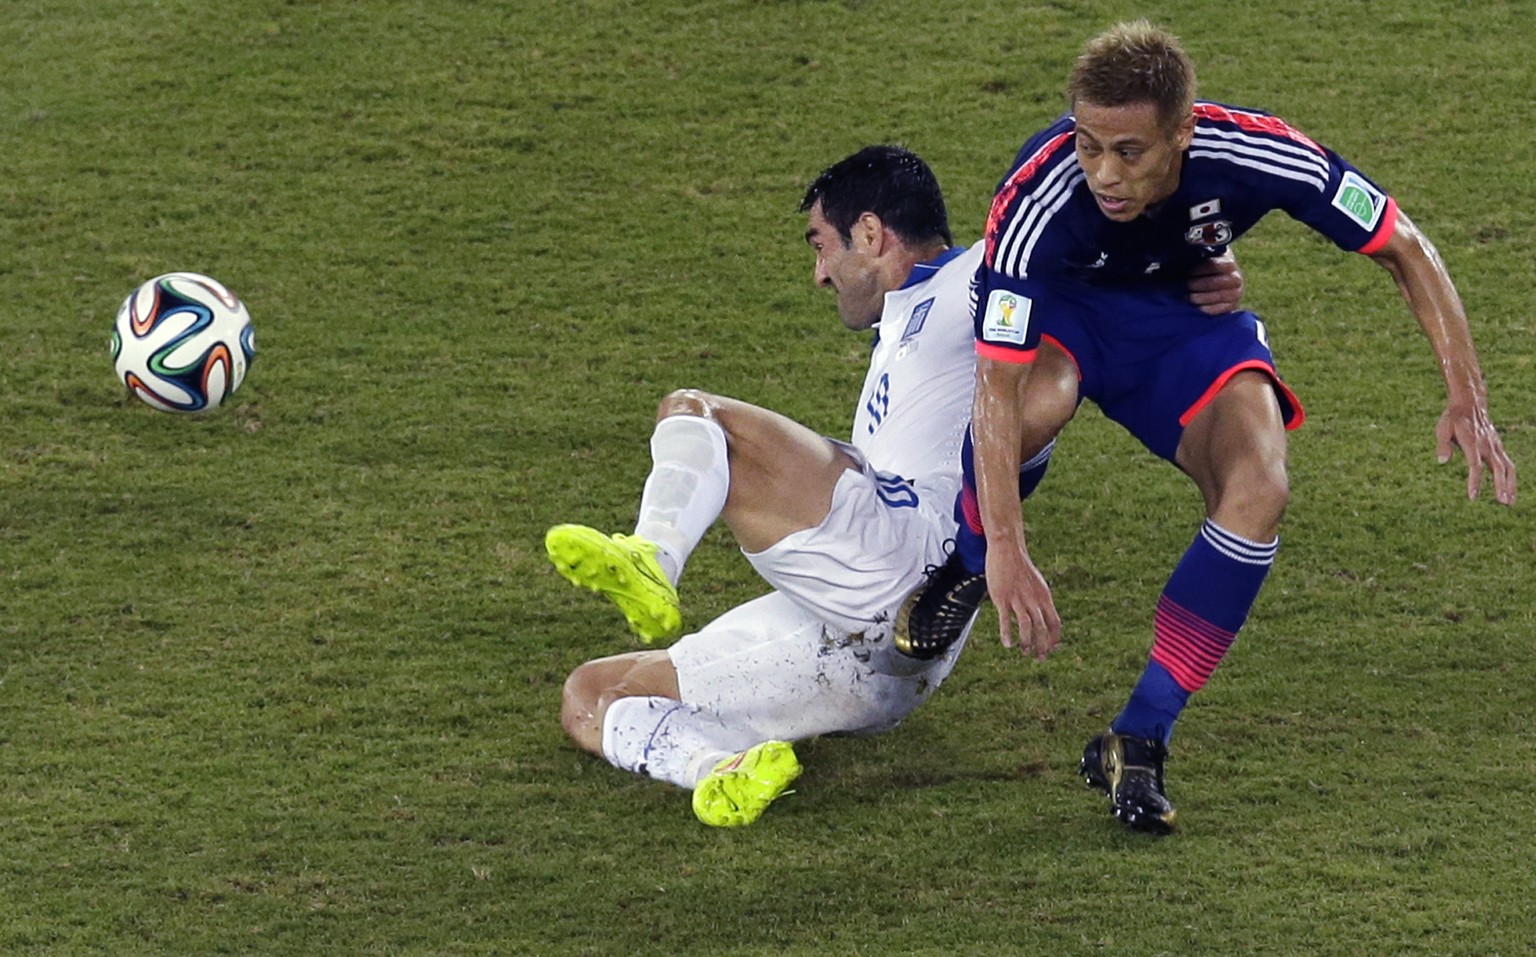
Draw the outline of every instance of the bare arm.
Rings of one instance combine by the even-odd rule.
[[[1020,650],[1043,659],[1060,641],[1060,621],[1046,582],[1029,557],[1025,541],[1018,482],[1023,430],[1022,399],[1031,366],[978,357],[972,428],[975,448],[979,506],[988,541],[987,574],[988,592],[998,612],[1001,644],[1013,648],[1013,623],[1017,621]]]
[[[1485,468],[1490,471],[1497,502],[1508,505],[1515,501],[1517,490],[1516,469],[1488,415],[1486,389],[1462,302],[1434,245],[1401,211],[1393,235],[1372,257],[1391,274],[1434,352],[1447,389],[1447,406],[1436,426],[1437,454],[1441,463],[1449,462],[1455,448],[1460,448],[1468,464],[1468,498],[1478,498]]]

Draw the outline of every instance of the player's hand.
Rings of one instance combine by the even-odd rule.
[[[1209,315],[1222,315],[1239,309],[1245,286],[1243,275],[1232,252],[1228,250],[1222,256],[1203,261],[1192,270],[1187,281],[1188,297],[1190,302]]]
[[[1448,403],[1436,427],[1437,452],[1439,463],[1444,464],[1451,460],[1455,449],[1460,449],[1468,464],[1467,492],[1469,499],[1478,499],[1483,480],[1485,468],[1491,472],[1496,502],[1511,506],[1517,497],[1517,479],[1515,465],[1505,451],[1500,438],[1488,415],[1486,408],[1481,402]]]
[[[1001,643],[1006,648],[1014,647],[1013,626],[1017,622],[1019,651],[1042,660],[1060,644],[1060,621],[1047,583],[1021,546],[1011,547],[998,543],[989,548],[986,571],[989,597],[998,611]]]

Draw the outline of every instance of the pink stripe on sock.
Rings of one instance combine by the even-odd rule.
[[[1203,687],[1235,639],[1235,633],[1226,631],[1199,617],[1163,596],[1159,600],[1154,619],[1154,641],[1150,657],[1169,672],[1183,690],[1192,693]]]

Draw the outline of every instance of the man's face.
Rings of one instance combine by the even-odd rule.
[[[854,224],[850,241],[846,244],[836,228],[824,218],[819,200],[810,210],[805,238],[815,255],[814,280],[817,285],[831,288],[836,292],[839,317],[846,327],[853,330],[869,329],[879,321],[884,304],[885,288],[872,250],[869,224],[862,218]]]
[[[1108,107],[1079,101],[1074,107],[1077,158],[1101,212],[1116,222],[1130,222],[1172,194],[1178,187],[1183,150],[1188,147],[1194,128],[1193,114],[1171,131],[1161,122],[1155,104],[1147,102]]]

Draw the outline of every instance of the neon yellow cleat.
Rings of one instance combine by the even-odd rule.
[[[591,527],[568,524],[553,527],[545,535],[546,550],[557,571],[574,584],[605,595],[612,600],[626,618],[632,631],[647,645],[674,639],[682,632],[682,620],[677,590],[669,581],[655,558],[657,546],[648,540],[635,536],[620,534],[608,536]]]
[[[774,800],[786,793],[786,788],[801,774],[802,768],[789,742],[768,740],[715,765],[713,771],[696,785],[691,804],[698,819],[705,824],[717,827],[746,826],[756,821]]]

